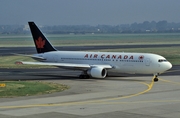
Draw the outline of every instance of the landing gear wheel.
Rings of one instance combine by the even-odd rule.
[[[154,82],[157,82],[159,80],[158,77],[159,73],[155,73],[157,74],[154,74]]]
[[[83,75],[79,75],[79,79],[83,79]]]
[[[84,75],[84,79],[89,79],[91,77],[88,75]]]
[[[91,77],[88,75],[80,75],[79,78],[82,79],[89,79]]]
[[[157,82],[158,80],[158,78],[156,76],[154,79],[154,82]]]

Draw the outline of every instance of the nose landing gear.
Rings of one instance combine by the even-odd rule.
[[[159,73],[158,73],[154,75],[154,82],[157,82],[159,80],[158,77]]]
[[[159,79],[156,77],[154,77],[154,82],[157,82]]]

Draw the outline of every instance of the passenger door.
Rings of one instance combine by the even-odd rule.
[[[150,59],[148,57],[145,61],[145,65],[148,66],[150,66]]]

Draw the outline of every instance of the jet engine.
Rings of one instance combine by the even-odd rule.
[[[105,78],[107,74],[107,70],[103,68],[98,67],[94,67],[90,69],[87,71],[87,74],[91,76],[91,77],[98,78]]]

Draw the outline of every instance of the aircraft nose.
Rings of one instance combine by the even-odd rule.
[[[167,63],[166,64],[166,70],[168,70],[172,68],[172,64],[169,62]]]

